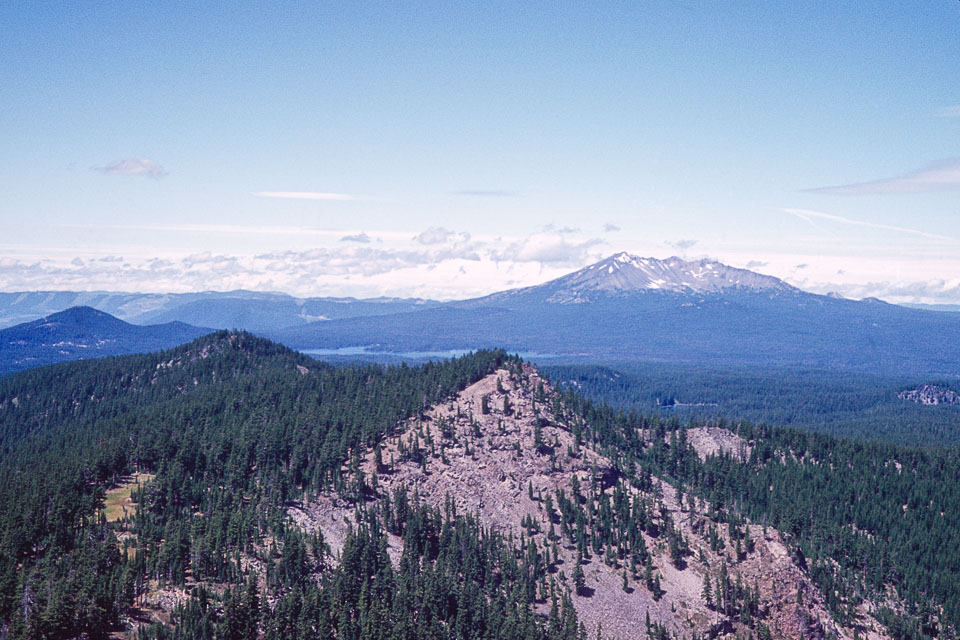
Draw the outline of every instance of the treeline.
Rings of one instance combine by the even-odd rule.
[[[929,382],[960,390],[957,381],[856,372],[782,368],[739,368],[719,369],[694,365],[634,362],[608,365],[548,365],[540,368],[560,385],[602,403],[647,414],[658,413],[667,418],[675,416],[682,421],[723,418],[811,430],[842,437],[878,441],[907,446],[954,446],[960,444],[960,405],[926,406],[898,398],[897,393]]]
[[[57,365],[0,380],[0,635],[12,638],[68,638],[83,633],[102,638],[118,625],[122,611],[143,596],[150,581],[183,586],[187,576],[221,582],[243,581],[249,572],[241,567],[240,557],[254,553],[266,536],[283,532],[287,502],[345,486],[340,467],[352,450],[373,445],[398,422],[451,395],[510,359],[503,351],[488,351],[425,366],[334,368],[248,334],[220,332],[166,353]],[[141,509],[131,526],[136,549],[124,554],[112,529],[99,514],[106,488],[132,471],[149,471],[157,476],[137,498]]]
[[[634,463],[688,491],[709,501],[721,520],[736,522],[743,518],[774,527],[785,533],[825,596],[828,607],[840,623],[855,623],[857,605],[868,596],[881,605],[881,618],[902,638],[953,637],[960,626],[960,487],[960,452],[956,449],[918,449],[836,438],[828,435],[721,420],[685,423],[677,419],[622,411],[590,401],[577,393],[565,392],[564,402],[585,438],[627,470]],[[706,424],[728,428],[749,443],[749,457],[745,462],[726,452],[700,459],[686,439],[687,429]],[[887,603],[905,602],[904,612]]]
[[[347,640],[409,640],[429,638],[528,640],[587,640],[586,629],[579,623],[568,592],[551,585],[549,592],[541,586],[539,604],[550,605],[547,617],[537,614],[538,584],[545,584],[545,562],[529,545],[481,527],[473,517],[458,514],[448,505],[442,512],[400,495],[393,506],[365,510],[359,507],[337,563],[317,573],[328,562],[322,545],[310,544],[298,530],[286,529],[281,554],[274,551],[263,554],[270,606],[255,577],[215,598],[204,590],[174,612],[172,626],[156,624],[137,633],[140,640],[240,640],[337,637]],[[402,537],[403,550],[396,568],[392,565],[387,542],[388,532]],[[388,511],[390,527],[384,526]]]

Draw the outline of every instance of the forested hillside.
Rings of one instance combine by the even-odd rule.
[[[504,359],[504,353],[486,352],[472,357],[419,368],[334,369],[249,335],[220,333],[165,353],[67,364],[33,371],[0,380],[0,627],[9,638],[69,638],[83,631],[100,638],[119,625],[124,610],[143,596],[148,579],[183,585],[186,577],[244,582],[238,556],[267,534],[307,545],[292,532],[284,533],[283,508],[290,497],[344,486],[339,466],[351,449],[374,442],[399,421],[479,377]],[[133,530],[136,552],[124,554],[112,527],[98,514],[107,488],[135,469],[156,473]],[[357,543],[375,551],[376,531],[358,532]],[[296,580],[311,581],[307,571]]]
[[[737,423],[705,426],[616,411],[571,392],[555,393],[530,367],[498,350],[418,367],[331,367],[249,334],[220,332],[167,352],[56,365],[0,379],[0,638],[134,637],[147,638],[583,638],[602,634],[605,607],[633,607],[631,615],[647,615],[632,637],[669,638],[733,635],[744,638],[881,636],[874,621],[887,623],[889,638],[954,637],[960,618],[960,459],[955,451],[917,451]],[[712,429],[739,443],[737,450],[703,447],[694,437]],[[778,583],[764,574],[776,566]],[[776,591],[788,574],[790,589]],[[694,602],[680,598],[693,587]]]
[[[719,449],[707,456],[698,456],[686,436],[695,424],[619,411],[569,392],[564,399],[578,410],[605,451],[632,455],[647,469],[705,498],[735,523],[740,517],[774,526],[792,539],[838,620],[846,620],[866,597],[880,604],[880,613],[896,638],[953,637],[960,622],[960,452],[956,448],[924,450],[845,440],[833,436],[720,420],[707,423],[736,436],[744,444],[741,452]],[[654,430],[651,447],[635,434]]]
[[[554,365],[545,360],[542,368],[556,382],[596,401],[647,414],[657,413],[682,420],[722,418],[793,427],[846,437],[912,446],[960,445],[960,404],[926,404],[910,400],[909,391],[931,383],[949,393],[960,388],[960,380],[955,376],[948,378],[901,374],[886,374],[767,366],[719,368],[695,364],[648,362],[615,362],[607,365],[579,364]]]

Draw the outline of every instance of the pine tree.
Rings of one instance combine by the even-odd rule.
[[[713,596],[711,586],[711,579],[709,575],[706,575],[703,580],[703,585],[701,593],[701,597],[708,608],[713,608]]]
[[[577,594],[581,594],[585,587],[585,575],[581,566],[583,561],[582,555],[578,554],[572,577]]]

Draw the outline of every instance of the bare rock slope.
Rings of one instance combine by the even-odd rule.
[[[534,369],[526,364],[514,370],[501,369],[463,390],[458,396],[401,425],[377,451],[365,451],[359,468],[376,489],[373,502],[401,487],[437,508],[452,500],[459,512],[477,514],[483,524],[512,534],[518,543],[537,544],[552,563],[552,578],[557,589],[569,589],[579,616],[591,632],[601,625],[605,638],[645,638],[650,625],[658,625],[678,637],[706,636],[723,637],[764,628],[775,638],[854,638],[854,629],[839,626],[828,613],[823,598],[777,531],[750,523],[735,530],[710,519],[711,505],[680,493],[657,477],[632,482],[606,457],[578,438],[582,426]],[[611,500],[628,500],[651,513],[639,544],[649,551],[645,567],[632,566],[629,560],[610,551],[603,555],[575,545],[571,536],[556,532],[563,517],[555,505],[568,496],[582,502],[586,513],[601,514]],[[308,532],[320,531],[336,556],[350,528],[356,506],[327,495],[289,509],[290,518]],[[748,456],[750,445],[724,429],[691,430],[691,443],[701,457],[721,451]],[[705,597],[704,582],[745,592],[757,609],[751,617],[735,611],[715,596]],[[859,637],[886,638],[866,607],[859,608]],[[388,550],[397,562],[403,541],[391,535]],[[581,559],[582,583],[574,584],[577,559]],[[678,557],[668,540],[681,540],[684,546]]]

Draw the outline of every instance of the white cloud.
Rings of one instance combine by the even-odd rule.
[[[342,193],[322,192],[304,192],[282,191],[263,191],[252,194],[259,197],[287,199],[321,200],[338,201],[358,200],[357,196]]]
[[[615,224],[611,223],[606,223],[603,228],[604,232],[616,232],[621,231],[621,228]]]
[[[169,175],[163,166],[143,157],[136,157],[116,161],[104,166],[98,167],[94,169],[106,175],[144,176],[155,179],[159,179]]]
[[[599,239],[595,238],[577,242],[569,240],[561,233],[541,233],[531,235],[518,242],[512,243],[503,248],[493,252],[495,259],[503,261],[530,262],[537,262],[547,264],[582,266],[588,258],[591,248],[604,243]]]
[[[364,232],[358,234],[346,235],[340,238],[340,242],[353,242],[366,244],[371,242],[370,236]]]
[[[471,237],[469,233],[463,232],[455,232],[442,227],[431,227],[426,230],[414,236],[412,239],[422,245],[431,245],[442,244],[451,242],[460,243],[464,243],[469,242]]]
[[[432,227],[416,235],[413,239],[419,243],[425,245],[442,244],[455,237],[456,233],[442,227]]]
[[[820,219],[855,226],[878,229],[900,233],[910,234],[937,240],[956,241],[956,239],[950,237],[919,230],[884,224],[874,223],[847,218],[827,213],[803,209],[785,208],[783,211],[806,221],[816,227],[812,219]]]
[[[960,158],[950,158],[926,166],[920,169],[897,176],[870,181],[809,189],[808,192],[836,195],[864,195],[887,194],[922,193],[944,190],[960,189]]]

